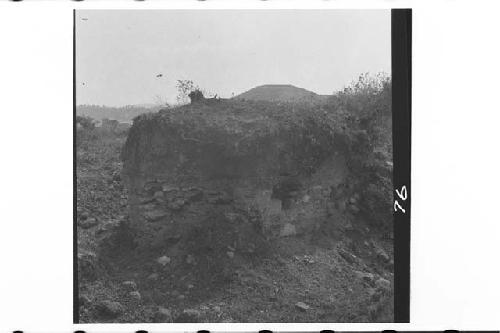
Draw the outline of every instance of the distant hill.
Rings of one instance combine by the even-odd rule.
[[[96,120],[101,121],[104,119],[108,119],[117,120],[121,122],[131,123],[133,119],[137,116],[145,113],[156,112],[163,107],[156,105],[130,105],[122,107],[111,107],[95,105],[77,105],[77,115],[90,117]]]
[[[271,84],[267,85],[260,85],[232,98],[239,99],[259,101],[284,102],[311,102],[316,103],[325,101],[328,96],[324,95],[319,95],[311,91],[291,85],[283,85]]]

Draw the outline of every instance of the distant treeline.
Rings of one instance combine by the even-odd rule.
[[[131,123],[133,119],[137,116],[141,114],[153,112],[156,112],[162,107],[158,105],[144,106],[131,105],[120,107],[113,107],[94,105],[77,105],[77,115],[80,116],[90,117],[91,118],[98,121],[102,121],[102,119],[110,119],[117,120],[120,122],[124,122]]]

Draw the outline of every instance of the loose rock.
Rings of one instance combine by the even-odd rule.
[[[171,259],[167,256],[163,256],[159,258],[158,257],[157,261],[160,265],[164,266],[170,263],[171,261]]]
[[[136,300],[139,301],[141,300],[141,294],[137,291],[131,291],[129,294],[129,295],[131,298]]]
[[[359,207],[353,204],[352,203],[349,207],[352,212],[356,214],[360,212],[360,211]]]
[[[171,210],[176,211],[181,210],[186,203],[183,199],[176,199],[168,204],[168,208]]]
[[[146,278],[149,280],[153,280],[153,281],[158,279],[159,278],[159,274],[157,273],[153,273],[151,274]]]
[[[194,264],[195,260],[193,256],[190,253],[186,258],[186,263],[189,264]]]
[[[374,274],[365,272],[358,271],[354,271],[354,273],[358,279],[360,279],[364,281],[365,282],[372,284],[375,277]]]
[[[154,322],[157,323],[167,323],[172,322],[173,319],[171,310],[163,307],[159,307],[157,311],[154,316]]]
[[[174,322],[179,323],[194,323],[199,322],[201,314],[198,310],[190,309],[186,309],[176,318],[175,318]]]
[[[390,291],[391,289],[391,284],[388,280],[383,278],[379,278],[375,283],[375,284],[378,288],[386,291]]]
[[[98,225],[98,223],[97,219],[93,218],[88,218],[84,220],[80,220],[78,225],[83,229],[88,229],[97,225]]]
[[[128,291],[133,291],[137,290],[137,286],[135,282],[133,281],[124,281],[122,284],[123,287]]]
[[[106,300],[97,304],[96,308],[100,316],[108,318],[114,318],[119,316],[123,311],[123,306],[120,304],[122,303]]]
[[[390,257],[389,256],[384,250],[380,248],[376,248],[376,254],[378,258],[384,262],[388,262],[390,261]]]
[[[154,210],[150,211],[146,211],[144,214],[147,220],[152,221],[156,221],[162,218],[167,216],[167,213],[161,210]]]
[[[310,307],[306,304],[302,302],[297,302],[295,305],[295,307],[302,311],[307,311]]]
[[[296,235],[296,230],[295,225],[294,225],[290,223],[286,223],[280,233],[280,236],[283,237],[287,237]]]
[[[97,257],[95,253],[91,252],[87,252],[83,253],[78,253],[78,272],[80,280],[87,280],[94,281],[97,277]]]
[[[78,305],[81,306],[87,306],[91,304],[91,301],[89,297],[85,295],[80,295],[79,298]]]
[[[343,249],[340,249],[338,253],[342,256],[341,257],[349,263],[352,264],[355,262],[356,258],[353,254],[349,253]]]

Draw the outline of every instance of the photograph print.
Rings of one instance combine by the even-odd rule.
[[[393,107],[391,40],[391,10],[78,10],[74,11],[75,165],[75,323],[282,323],[395,322],[395,255],[394,210]]]

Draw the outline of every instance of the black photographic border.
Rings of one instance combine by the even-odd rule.
[[[411,176],[411,71],[412,49],[412,9],[391,9],[392,61],[392,111],[393,151],[394,225],[394,323],[410,323],[410,248]]]

